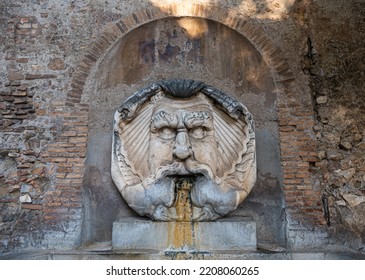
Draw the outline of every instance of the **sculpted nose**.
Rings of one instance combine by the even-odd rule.
[[[177,158],[183,160],[184,160],[190,156],[191,156],[192,151],[191,150],[191,146],[188,135],[186,130],[181,130],[177,132],[175,143],[173,150],[173,155]]]

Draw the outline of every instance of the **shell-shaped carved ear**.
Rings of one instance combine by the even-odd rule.
[[[234,119],[229,116],[225,113],[215,108],[213,113],[214,119],[214,123],[215,135],[217,140],[218,146],[218,177],[223,178],[230,174],[234,172],[236,165],[242,161],[242,156],[247,150],[247,145],[250,140],[248,133],[248,125],[242,120],[238,119]]]
[[[145,156],[149,154],[148,153],[150,137],[150,127],[153,104],[146,103],[139,111],[137,115],[131,121],[127,122],[120,120],[119,127],[119,135],[122,145],[123,150],[122,152],[126,162],[130,167],[132,172],[140,177],[141,181],[149,176],[149,171],[148,162]]]

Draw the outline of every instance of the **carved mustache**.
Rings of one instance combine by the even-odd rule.
[[[202,175],[211,181],[214,177],[212,170],[209,165],[202,163],[199,162],[193,159],[189,158],[182,162],[176,162],[176,161],[168,165],[161,166],[157,171],[156,174],[156,180],[161,179],[169,176],[178,175]]]

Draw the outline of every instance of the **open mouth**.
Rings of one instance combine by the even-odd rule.
[[[157,177],[162,180],[173,189],[174,197],[167,207],[168,215],[176,221],[187,222],[194,221],[198,212],[198,215],[203,210],[199,210],[203,206],[198,206],[194,201],[194,196],[196,186],[202,181],[212,181],[211,173],[209,168],[203,164],[199,164],[194,162],[176,162],[172,164],[164,166],[157,172]]]

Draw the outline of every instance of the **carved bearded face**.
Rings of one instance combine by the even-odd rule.
[[[141,90],[131,97],[115,114],[115,130],[113,138],[112,165],[112,178],[128,205],[140,215],[163,221],[205,221],[217,219],[234,210],[245,199],[256,181],[255,135],[251,116],[245,107],[224,94],[200,83],[184,81],[165,83]],[[189,87],[192,83],[197,87]],[[185,95],[186,90],[191,93]]]
[[[188,161],[194,161],[206,165],[211,172],[210,176],[216,173],[217,165],[217,143],[214,134],[214,123],[211,105],[207,98],[201,95],[199,95],[191,100],[179,100],[172,102],[170,98],[162,97],[152,112],[150,145],[148,158],[150,171],[157,170],[174,162],[176,167],[172,170],[165,171],[171,175],[190,175]]]

